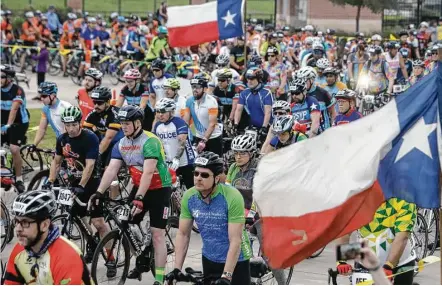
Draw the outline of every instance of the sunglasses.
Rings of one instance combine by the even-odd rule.
[[[193,174],[194,172],[194,177],[196,178],[200,176],[202,177],[200,178],[206,179],[210,177],[212,175],[206,172],[202,172],[194,171]]]
[[[153,72],[160,72],[162,70],[158,69],[153,69]]]
[[[160,114],[164,114],[168,112],[169,111],[167,111],[164,109],[157,109],[156,112]]]
[[[277,56],[273,54],[269,54],[268,57],[275,57]]]
[[[100,106],[106,103],[104,102],[106,101],[93,101],[94,106],[95,105],[99,105]]]
[[[5,75],[1,75],[2,80],[3,79],[6,79],[8,77]]]
[[[40,94],[40,98],[47,98],[49,95],[44,94]]]
[[[432,52],[431,55],[438,55],[438,52]]]
[[[228,80],[224,79],[218,79],[218,82],[226,82]]]
[[[297,91],[290,91],[291,95],[297,95],[301,94],[301,91],[295,90]]]
[[[272,114],[275,116],[280,116],[287,115],[287,113],[282,111],[277,111]]]
[[[246,76],[247,80],[254,80],[257,78],[255,77],[247,76],[247,78]]]

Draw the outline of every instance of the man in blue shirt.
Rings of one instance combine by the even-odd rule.
[[[247,84],[248,88],[241,92],[239,98],[236,108],[235,112],[234,125],[236,129],[240,121],[244,107],[250,116],[250,125],[259,129],[258,130],[259,136],[265,140],[272,117],[272,107],[274,99],[270,90],[264,88],[262,81],[263,73],[261,69],[257,67],[255,67],[248,69],[245,76],[247,79]]]
[[[57,38],[58,38],[59,34],[59,30],[61,33],[62,28],[62,24],[60,23],[58,15],[55,13],[55,9],[53,5],[50,5],[46,14],[46,16],[48,20],[48,26],[51,31],[52,35]]]

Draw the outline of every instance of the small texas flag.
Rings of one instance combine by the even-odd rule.
[[[169,35],[169,44],[173,47],[181,47],[195,45],[221,39],[225,39],[240,36],[244,34],[243,27],[243,18],[244,0],[220,0],[199,5],[194,5],[171,7],[168,10],[169,19],[167,24]]]

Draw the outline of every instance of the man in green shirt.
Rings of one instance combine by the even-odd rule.
[[[149,47],[148,54],[147,52],[146,60],[151,61],[161,57],[161,56],[168,57],[172,55],[171,51],[169,47],[167,36],[168,32],[167,28],[161,25],[158,29],[158,36],[154,37]]]

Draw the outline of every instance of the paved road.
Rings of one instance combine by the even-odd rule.
[[[332,242],[318,258],[308,259],[295,266],[291,284],[327,284],[327,269],[335,266],[335,260],[334,245]],[[201,249],[202,245],[200,235],[193,233],[185,264],[186,267],[189,266],[195,269],[201,269]],[[71,82],[70,78],[56,77],[47,76],[47,80],[55,81],[59,86],[59,97],[74,104],[76,92],[80,88]],[[436,285],[440,283],[440,267],[438,262],[427,267],[414,280],[420,284],[427,284]],[[41,103],[29,100],[36,95],[36,74],[31,74],[32,77],[30,89],[25,88],[29,108],[42,108]],[[145,273],[141,282],[133,280],[127,281],[127,284],[153,284],[153,276],[149,273]],[[5,262],[12,248],[12,244],[9,244],[1,254],[0,258]],[[337,281],[341,284],[349,284],[348,278],[342,277]],[[10,202],[13,198],[10,194],[6,194],[5,200]],[[104,84],[110,87],[115,88],[104,80]],[[116,87],[118,93],[122,86],[121,84]],[[440,251],[436,251],[435,255],[440,257]],[[168,268],[173,268],[172,262],[168,266]],[[190,92],[188,85],[185,92]],[[2,193],[2,198],[5,196]],[[132,265],[135,263],[132,260]]]

